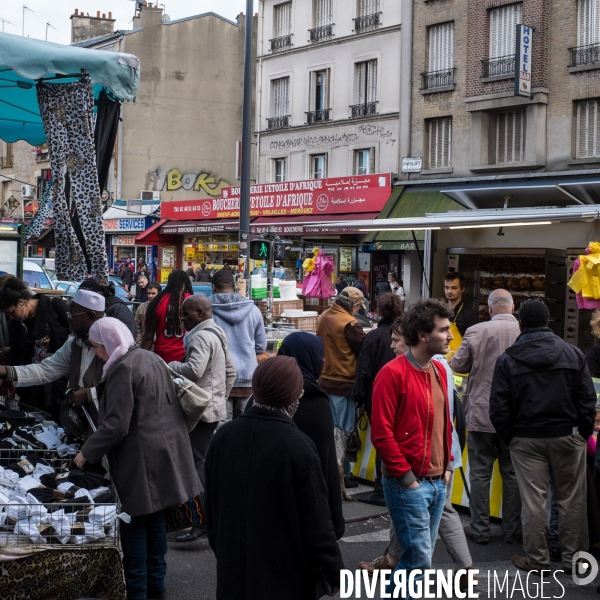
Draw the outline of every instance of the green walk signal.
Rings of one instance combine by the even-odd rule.
[[[250,258],[256,260],[269,260],[271,253],[271,242],[268,240],[260,239],[250,240]]]

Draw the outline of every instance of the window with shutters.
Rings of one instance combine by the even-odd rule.
[[[380,24],[380,5],[379,0],[357,0],[357,18],[354,19],[355,23],[355,32],[361,32],[378,28]]]
[[[428,122],[429,150],[429,169],[437,169],[451,166],[451,117],[433,119]]]
[[[496,160],[497,164],[518,163],[524,161],[525,141],[525,110],[514,110],[512,111],[499,112],[497,118],[497,139]]]
[[[274,38],[270,40],[271,44],[271,51],[276,51],[285,49],[291,46],[291,28],[292,2],[286,2],[274,6]]]
[[[354,150],[354,175],[366,175],[374,173],[374,164],[375,152],[373,148],[366,149]]]
[[[453,50],[454,23],[450,22],[430,27],[428,31],[428,71],[422,74],[422,90],[427,89],[450,86],[454,85]]]
[[[593,65],[600,62],[600,0],[578,0],[577,47],[569,48],[571,56],[570,67],[586,65]]]
[[[0,168],[13,167],[13,144],[5,142],[0,139]]]
[[[488,58],[482,60],[482,77],[486,78],[514,74],[515,62],[516,26],[521,23],[522,4],[514,4],[493,9],[489,11],[489,51]]]
[[[312,43],[316,43],[330,39],[333,34],[333,19],[332,0],[314,0],[314,28],[310,30],[310,40]]]
[[[271,81],[272,117],[268,119],[270,129],[285,127],[289,127],[289,93],[290,77],[276,79]]]
[[[356,104],[352,107],[352,117],[362,117],[376,114],[377,92],[377,59],[356,63],[355,70],[355,92]]]
[[[600,158],[600,152],[599,102],[598,100],[588,100],[577,103],[577,137],[576,142],[577,158]]]

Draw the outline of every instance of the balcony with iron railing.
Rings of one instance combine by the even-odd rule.
[[[359,17],[353,19],[356,33],[361,33],[365,31],[373,30],[379,28],[380,24],[380,13],[375,13],[373,14],[367,15]]]
[[[321,109],[313,111],[306,112],[306,120],[307,124],[314,124],[326,122],[330,122],[330,118],[331,108]]]
[[[446,91],[454,89],[455,82],[454,79],[456,68],[451,68],[449,69],[426,72],[421,73],[421,79],[422,81],[420,91],[426,93],[432,91]]]
[[[513,76],[515,71],[515,55],[508,55],[504,56],[492,58],[481,59],[482,67],[482,78],[485,79],[495,77],[506,77]]]
[[[332,39],[333,35],[333,24],[329,24],[327,25],[315,28],[309,30],[310,38],[310,42],[314,44],[320,43]]]
[[[579,67],[588,68],[600,68],[600,44],[591,44],[582,46],[569,48],[570,58],[569,68],[575,68]]]
[[[268,128],[270,130],[280,129],[284,128],[288,128],[290,125],[290,115],[286,115],[284,116],[275,117],[271,118],[267,118]]]
[[[376,108],[377,101],[374,101],[350,106],[351,110],[351,118],[362,118],[378,114]]]
[[[271,52],[277,52],[289,49],[292,45],[292,41],[291,39],[293,34],[288,34],[277,38],[269,39],[270,44],[270,48]]]

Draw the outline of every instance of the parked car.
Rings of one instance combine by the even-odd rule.
[[[70,297],[74,296],[77,291],[79,287],[80,283],[64,281],[57,281],[56,284],[56,289],[63,291],[65,295]],[[116,291],[116,296],[126,302],[131,302],[128,292],[123,288],[116,285],[115,287]]]
[[[39,265],[37,261],[26,259],[23,260],[23,280],[27,283],[30,288],[34,288],[50,290],[55,289],[55,286],[50,275],[43,266]]]
[[[201,294],[206,296],[210,298],[213,294],[212,284],[208,283],[203,283],[197,282],[199,283],[192,283],[193,291],[195,296]]]

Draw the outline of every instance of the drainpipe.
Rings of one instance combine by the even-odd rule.
[[[260,10],[259,19],[260,17],[259,35],[257,41],[257,54],[259,58],[258,62],[256,86],[257,93],[256,104],[256,119],[255,123],[256,141],[255,168],[254,179],[254,183],[259,183],[260,140],[261,141],[260,135],[262,119],[262,74],[263,70],[262,47],[262,43],[264,36],[264,0],[260,0]]]
[[[401,54],[400,97],[400,128],[399,165],[398,170],[399,178],[403,178],[408,179],[408,174],[402,174],[402,158],[410,156],[411,145],[411,123],[412,101],[412,49],[413,27],[413,0],[402,1]]]

